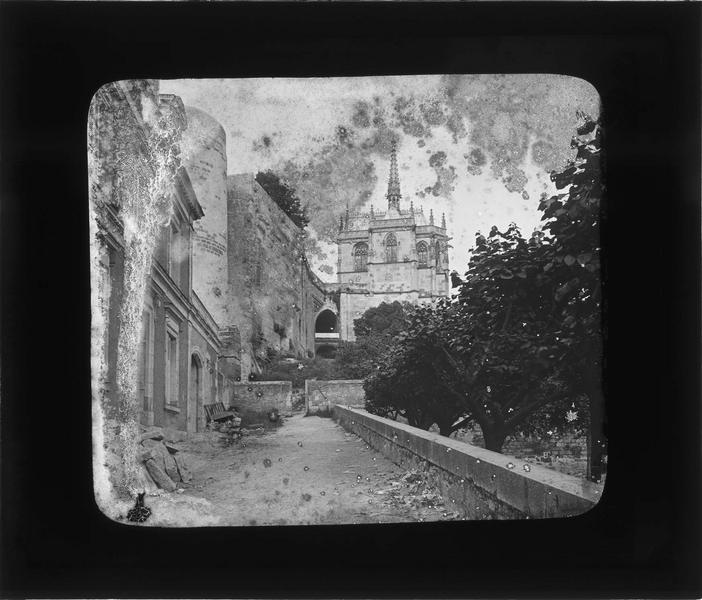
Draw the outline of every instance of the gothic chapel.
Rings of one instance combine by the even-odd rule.
[[[396,146],[393,142],[387,194],[387,212],[375,211],[372,204],[368,213],[347,212],[340,220],[338,238],[338,284],[340,292],[340,340],[355,340],[353,321],[370,308],[385,302],[401,301],[417,304],[448,296],[450,288],[448,256],[448,243],[451,238],[447,237],[445,215],[441,219],[441,227],[434,224],[433,210],[426,219],[421,208],[416,209],[411,201],[408,209],[402,210]]]

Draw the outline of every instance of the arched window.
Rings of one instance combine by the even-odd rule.
[[[368,245],[365,243],[359,243],[354,246],[354,271],[358,272],[363,271],[367,271]]]
[[[428,263],[428,248],[426,243],[422,241],[417,244],[417,248],[418,264],[419,267],[427,267]]]
[[[436,246],[435,258],[437,269],[441,264],[442,254],[446,251],[445,244],[442,243],[437,241]]]
[[[394,234],[391,233],[387,235],[385,240],[386,262],[391,263],[397,262],[397,240]]]

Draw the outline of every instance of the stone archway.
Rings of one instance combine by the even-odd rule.
[[[318,314],[315,320],[315,354],[324,358],[334,358],[340,337],[338,316],[334,311],[328,308],[324,308]]]
[[[321,333],[323,334],[338,333],[338,319],[336,314],[331,309],[323,309],[317,316],[315,320],[315,335]]]

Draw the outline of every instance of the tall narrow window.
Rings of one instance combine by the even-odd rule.
[[[171,406],[178,406],[179,384],[178,355],[178,339],[177,334],[169,328],[167,332],[166,357],[166,403]]]
[[[180,273],[182,265],[181,260],[181,237],[179,232],[175,225],[171,225],[171,230],[170,235],[171,237],[169,257],[169,273],[171,277],[178,286],[180,283]]]
[[[426,243],[422,241],[417,244],[417,248],[418,264],[419,267],[427,267],[428,263],[428,248]]]
[[[394,234],[391,233],[387,235],[385,240],[386,262],[391,263],[397,262],[397,240]]]
[[[359,243],[354,246],[354,271],[359,272],[363,271],[367,271],[368,247],[366,243]]]
[[[152,391],[153,385],[153,323],[151,311],[144,311],[142,321],[142,343],[139,350],[139,392],[143,399],[143,410],[147,412],[153,411],[153,395]]]

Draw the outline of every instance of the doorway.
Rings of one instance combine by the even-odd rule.
[[[190,385],[188,397],[187,428],[187,432],[196,432],[198,429],[198,415],[201,408],[202,400],[202,363],[199,357],[195,354],[191,355],[190,376]]]

